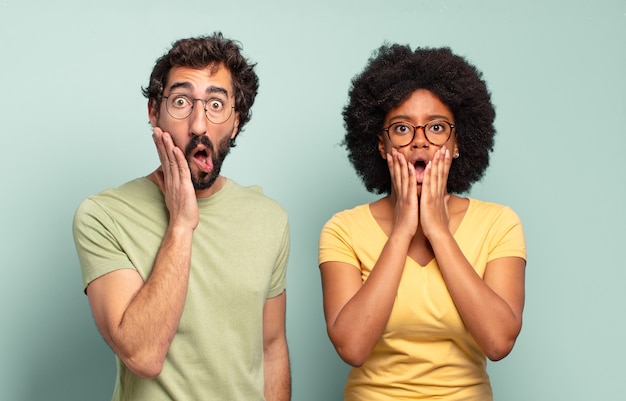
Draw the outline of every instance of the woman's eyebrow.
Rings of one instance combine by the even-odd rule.
[[[427,116],[428,120],[427,122],[435,120],[444,120],[448,121],[452,119],[448,116],[436,114],[432,114]],[[411,121],[413,117],[406,115],[394,115],[389,121],[393,122],[397,120],[407,121]]]

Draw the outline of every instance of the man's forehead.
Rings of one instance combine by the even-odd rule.
[[[223,88],[229,95],[233,93],[232,77],[230,72],[226,67],[221,64],[216,65],[214,64],[201,68],[197,68],[186,66],[175,66],[169,71],[166,88],[181,87],[189,89],[198,89],[203,90],[210,87],[217,88]]]

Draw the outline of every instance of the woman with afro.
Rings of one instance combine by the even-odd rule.
[[[344,140],[349,159],[369,191],[384,195],[379,200],[336,213],[325,225],[320,236],[319,263],[322,279],[324,307],[328,335],[340,357],[352,366],[344,392],[345,401],[412,400],[493,400],[485,359],[498,361],[510,353],[522,326],[526,253],[523,229],[517,214],[509,207],[462,196],[485,172],[493,146],[495,111],[481,73],[470,63],[447,48],[417,48],[394,44],[381,46],[368,62],[364,71],[353,79],[348,102],[343,111],[346,132]]]

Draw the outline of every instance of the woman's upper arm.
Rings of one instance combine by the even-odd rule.
[[[488,262],[483,279],[487,285],[505,301],[519,320],[520,326],[525,297],[525,272],[526,260],[520,257],[502,257]]]
[[[354,266],[347,263],[330,261],[320,264],[320,269],[322,281],[324,311],[328,327],[333,325],[342,309],[359,290],[363,284],[360,270]]]

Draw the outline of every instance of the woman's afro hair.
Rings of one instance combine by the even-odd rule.
[[[370,58],[364,70],[353,78],[349,94],[349,101],[342,111],[346,133],[342,143],[348,151],[349,160],[364,183],[368,191],[380,194],[391,192],[391,178],[386,161],[379,154],[377,145],[387,113],[408,98],[415,90],[424,89],[431,91],[450,109],[454,117],[455,131],[460,157],[453,160],[448,179],[448,192],[459,194],[468,191],[473,183],[481,179],[489,163],[489,155],[493,148],[495,131],[494,125],[495,113],[486,84],[482,78],[482,73],[462,57],[453,54],[449,48],[418,48],[413,52],[409,46],[383,44]]]

